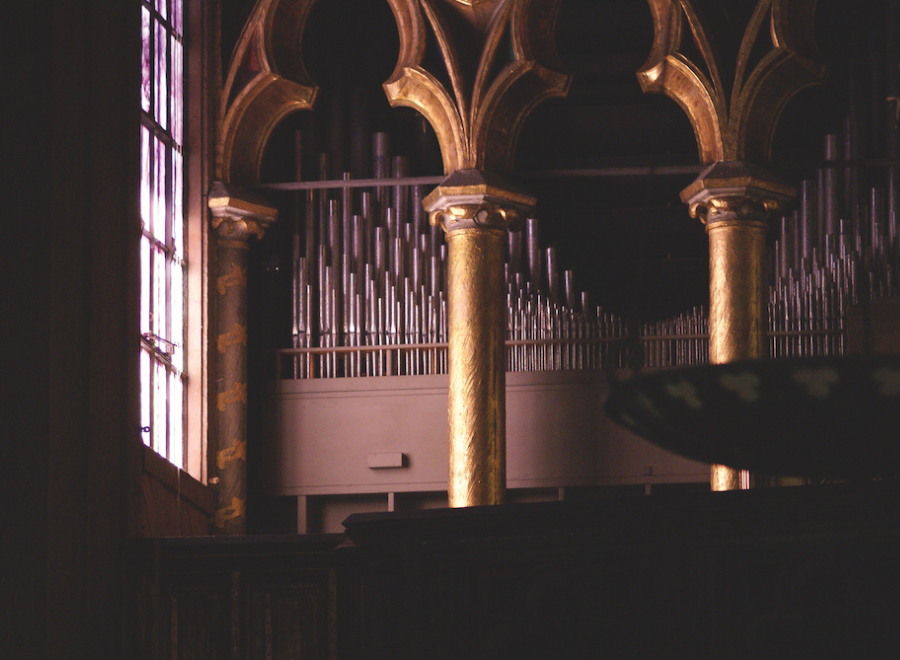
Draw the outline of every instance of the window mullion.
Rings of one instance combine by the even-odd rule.
[[[151,243],[153,247],[163,250],[166,253],[172,252],[172,250],[169,246],[162,242],[145,229],[141,234],[148,239]]]
[[[168,32],[176,36],[180,41],[183,37],[175,28],[170,18],[163,17],[161,13],[159,13],[153,5],[145,2],[141,4],[148,9],[152,18],[162,25]]]
[[[181,147],[169,133],[151,117],[143,113],[142,114],[142,124],[147,127],[150,132],[167,147],[177,151],[181,151]]]

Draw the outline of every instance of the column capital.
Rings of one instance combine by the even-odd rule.
[[[231,185],[216,180],[211,188],[208,198],[208,203],[212,216],[211,225],[221,239],[248,241],[254,237],[261,240],[266,228],[277,219],[277,209],[270,206],[266,200],[250,191]]]
[[[765,169],[754,165],[738,161],[721,161],[712,165],[701,173],[695,181],[681,192],[681,200],[688,204],[691,217],[698,219],[708,226],[728,221],[765,223],[771,216],[782,211],[796,197],[796,189],[784,183]]]
[[[423,200],[423,205],[428,214],[431,226],[442,226],[445,232],[474,228],[517,231],[524,219],[535,206],[536,199],[523,191],[511,182],[499,176],[479,170],[455,170]]]

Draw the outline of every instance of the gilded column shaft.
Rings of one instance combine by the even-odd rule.
[[[431,225],[443,227],[448,245],[448,351],[449,357],[448,432],[449,454],[448,497],[450,507],[502,504],[505,499],[506,463],[505,439],[506,305],[504,265],[508,231],[519,227],[524,216],[534,205],[535,199],[517,190],[509,181],[479,170],[457,170],[423,200]]]
[[[707,224],[710,255],[710,363],[719,364],[738,360],[761,358],[767,355],[766,325],[767,321],[765,246],[766,223],[759,221],[733,220]]]
[[[447,232],[449,268],[448,276],[449,356],[449,506],[458,507],[503,503],[505,496],[506,457],[505,452],[505,304],[503,267],[506,232],[498,229],[470,228]]]
[[[709,242],[710,319],[710,362],[716,364],[766,357],[768,351],[767,328],[768,323],[765,237],[769,217],[793,198],[793,189],[781,183],[764,170],[742,162],[719,162],[705,170],[694,183],[682,192],[682,199],[690,205],[690,214],[705,223]],[[711,487],[713,491],[734,490],[749,487],[749,477],[745,472],[721,465],[712,465],[711,470]]]
[[[711,364],[722,364],[738,360],[764,358],[768,355],[767,324],[765,221],[734,220],[708,223],[706,227],[709,242],[710,260],[710,307],[709,324],[710,334],[709,355]],[[749,476],[737,469],[721,465],[711,465],[711,491],[739,490],[749,487]]]
[[[767,353],[767,327],[765,247],[766,223],[761,221],[732,219],[708,223],[706,229],[708,235],[710,272],[709,353],[710,363],[719,364],[745,359],[763,358]],[[711,491],[739,490],[749,486],[741,470],[722,465],[711,465]]]
[[[821,81],[826,73],[813,38],[815,0],[760,0],[737,10],[724,3],[711,15],[700,0],[648,0],[653,17],[655,33],[653,48],[638,77],[644,91],[664,93],[677,101],[687,114],[695,131],[701,161],[710,166],[681,196],[691,207],[691,214],[707,222],[710,247],[710,359],[713,364],[764,356],[766,352],[765,272],[763,266],[765,223],[768,215],[793,196],[793,191],[750,162],[769,162],[777,121],[786,103],[798,90]],[[742,487],[739,471],[713,465],[712,490],[727,490]],[[736,52],[717,47],[725,34],[718,32],[724,26],[742,31]],[[763,57],[758,50],[762,44],[772,44]],[[722,59],[731,51],[736,59]]]

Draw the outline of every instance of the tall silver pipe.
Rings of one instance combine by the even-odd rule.
[[[410,199],[409,201],[411,222],[413,223],[417,235],[424,235],[428,230],[427,214],[425,213],[422,201],[426,194],[424,185],[415,185],[410,188]]]
[[[400,185],[394,185],[392,193],[392,207],[397,215],[398,223],[402,225],[409,220],[409,203],[408,186]],[[409,176],[408,159],[404,156],[393,156],[392,163],[392,174],[394,178],[405,178]]]
[[[308,303],[312,311],[317,309],[318,300],[319,275],[317,266],[318,262],[317,248],[318,244],[316,214],[316,198],[313,190],[308,190],[305,199],[305,210],[304,214],[305,228],[304,246],[310,293]],[[309,346],[315,345],[317,338],[317,329],[314,324],[308,324],[309,340]]]
[[[340,196],[342,215],[343,224],[345,228],[350,224],[350,220],[353,214],[353,189],[348,186],[341,188],[341,196]],[[352,178],[351,172],[344,172],[342,175],[342,181],[349,182]]]
[[[432,255],[429,259],[429,291],[430,295],[436,298],[441,291],[443,282],[442,277],[442,267],[438,256]]]
[[[571,270],[565,270],[563,276],[563,299],[569,310],[575,311],[578,305],[577,296],[574,285],[574,272]]]
[[[812,181],[806,180],[801,183],[800,200],[800,260],[806,260],[807,268],[811,263],[813,249],[817,242],[816,234],[818,233],[818,217],[816,213],[816,187]]]
[[[878,261],[884,255],[885,217],[884,190],[877,188],[872,188],[870,200],[870,217],[872,257]]]
[[[840,171],[836,165],[840,158],[838,135],[830,134],[825,137],[825,154],[826,164],[824,180],[824,208],[820,207],[824,226],[824,233],[818,247],[823,248],[824,236],[836,234],[838,229],[837,222],[841,214],[841,201],[839,197],[840,186],[839,175]]]
[[[384,280],[384,276],[387,271],[387,260],[388,256],[387,251],[388,239],[386,230],[382,227],[375,227],[374,232],[374,264],[373,262],[375,280],[378,284],[378,291],[383,293],[382,286]]]
[[[410,267],[408,274],[411,281],[412,292],[417,292],[422,282],[422,260],[423,252],[421,244],[414,234],[408,244],[409,260]]]
[[[372,150],[373,162],[373,178],[389,178],[391,169],[390,136],[387,132],[376,132],[373,136],[373,146]],[[378,187],[375,192],[377,200],[381,201],[384,189]]]
[[[555,303],[559,301],[559,286],[557,256],[555,246],[550,245],[546,249],[546,263],[545,261],[547,291],[551,301]]]
[[[434,342],[446,340],[446,302],[442,290],[446,265],[446,247],[439,229],[427,226],[420,201],[425,190],[389,182],[361,191],[356,199],[347,185],[332,200],[324,190],[308,192],[302,218],[306,229],[294,233],[292,339],[294,347],[312,346]],[[812,179],[802,182],[798,210],[780,221],[772,255],[769,328],[781,334],[771,340],[772,355],[839,353],[845,347],[840,334],[847,308],[864,298],[896,294],[899,285],[900,233],[897,223],[898,181],[892,169],[883,185],[859,198],[859,145],[856,108],[852,106],[842,134],[825,137],[825,162]],[[510,339],[550,340],[544,345],[518,346],[508,354],[510,369],[604,366],[627,357],[611,343],[627,335],[624,320],[591,305],[587,294],[575,292],[573,272],[560,273],[555,251],[540,247],[538,221],[530,218],[523,233],[509,235],[507,277]],[[695,308],[676,317],[644,324],[646,363],[659,366],[705,361],[706,310]],[[389,179],[408,174],[408,161],[391,153],[389,134],[380,132],[372,137],[372,173],[375,178]],[[446,355],[425,356],[412,350],[406,358],[392,360],[392,369],[401,374],[445,369]],[[344,361],[346,375],[374,375],[387,369],[386,352]],[[320,358],[322,374],[337,375],[341,371],[332,356]],[[318,158],[319,178],[330,179],[332,163],[325,153]],[[581,339],[596,336],[605,342],[603,350],[576,342]],[[884,136],[896,135],[896,127],[877,128]],[[893,71],[889,84],[896,86],[900,72]],[[342,221],[336,225],[331,221],[337,213]],[[888,147],[896,151],[895,138]]]
[[[508,255],[507,262],[510,267],[510,272],[516,274],[521,272],[522,268],[522,248],[523,232],[519,231],[510,231],[508,234]]]
[[[541,268],[541,252],[539,240],[538,224],[536,218],[527,218],[525,224],[525,247],[528,264],[528,274],[537,291],[543,289],[542,283],[543,283]]]

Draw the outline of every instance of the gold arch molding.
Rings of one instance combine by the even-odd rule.
[[[770,159],[773,134],[782,111],[792,96],[805,87],[821,82],[826,73],[814,39],[812,18],[817,0],[758,0],[741,38],[736,62],[723,62],[715,46],[714,31],[703,11],[703,3],[696,0],[647,0],[654,19],[655,37],[651,54],[637,76],[645,92],[663,93],[675,100],[686,112],[694,128],[702,163],[709,164],[719,161],[745,161],[763,163]],[[680,51],[684,39],[692,39],[700,54],[700,61],[695,61]],[[768,38],[772,45],[754,66],[752,58],[756,45]],[[734,80],[724,80],[723,75],[734,64]]]
[[[435,131],[441,148],[445,173],[463,169],[478,169],[502,173],[510,170],[519,133],[529,113],[543,99],[566,95],[570,81],[558,58],[553,39],[559,0],[389,0],[400,32],[400,54],[396,68],[384,88],[391,105],[412,107],[425,116]],[[445,87],[434,72],[426,70],[423,63],[429,31],[434,35],[449,77],[450,89]],[[511,46],[511,54],[504,48],[507,39]]]
[[[463,169],[481,169],[503,173],[511,169],[517,137],[528,114],[542,99],[565,95],[571,78],[563,72],[552,40],[560,0],[387,0],[394,14],[400,37],[400,52],[396,68],[383,88],[392,106],[410,106],[425,116],[435,130],[440,145],[445,173]],[[258,182],[263,150],[274,127],[288,114],[313,107],[318,90],[301,61],[301,42],[309,13],[316,0],[258,0],[235,48],[220,100],[220,137],[217,146],[217,179],[245,185]],[[450,80],[450,90],[422,65],[429,33],[434,35]]]
[[[219,123],[219,136],[217,144],[217,179],[230,183],[249,184],[258,183],[263,151],[271,133],[280,120],[294,111],[313,109],[318,89],[307,73],[300,56],[301,39],[310,10],[316,0],[258,0],[240,36],[231,61],[220,100]]]

